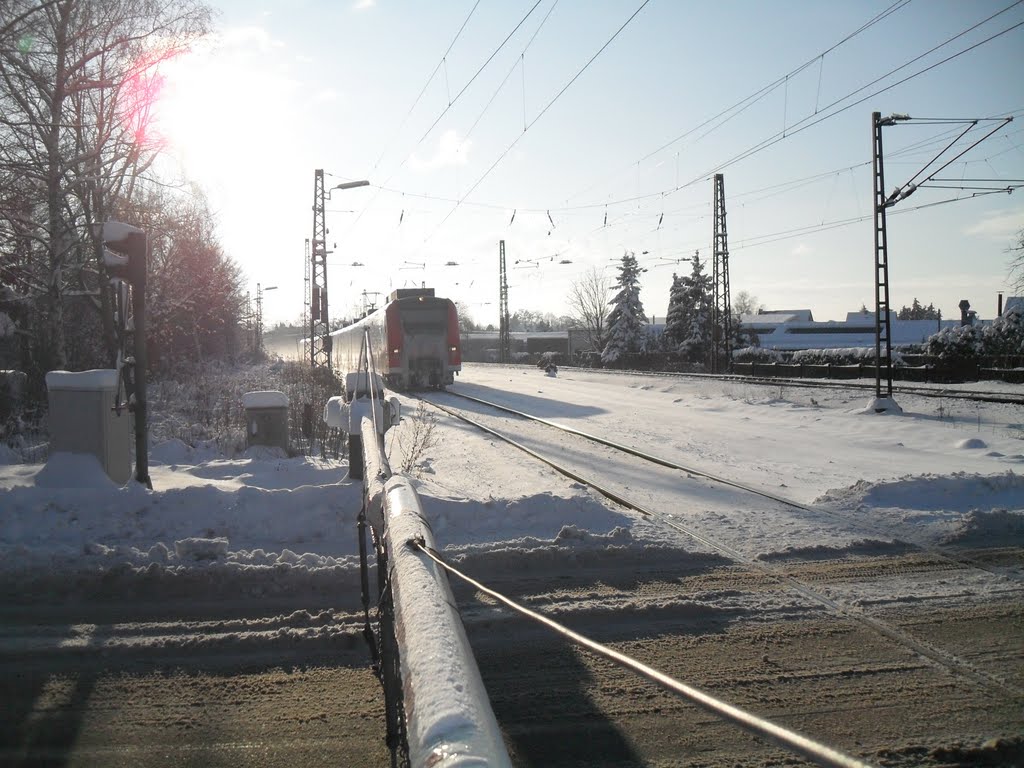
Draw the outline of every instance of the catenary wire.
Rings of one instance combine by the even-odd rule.
[[[406,114],[400,122],[392,136],[392,142],[395,136],[399,132],[413,112],[432,81],[456,43],[479,5],[480,0],[476,1],[450,44],[434,69],[428,77],[421,90]],[[386,145],[372,167],[376,170],[384,156],[390,147],[390,145]]]

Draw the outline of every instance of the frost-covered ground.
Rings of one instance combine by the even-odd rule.
[[[813,524],[796,525],[786,515],[744,515],[744,507],[691,509],[695,521],[736,529],[756,545],[756,558],[814,557],[828,532],[849,525],[849,541],[900,540],[926,545],[983,546],[1022,544],[1024,537],[1024,414],[1018,406],[955,404],[900,398],[903,416],[865,414],[868,395],[804,390],[564,371],[552,379],[532,370],[469,365],[452,389],[503,401],[520,409],[627,442],[678,461],[816,505],[831,513]],[[46,465],[0,465],[0,583],[3,593],[15,599],[72,593],[111,596],[125,589],[132,594],[214,595],[224,582],[261,596],[283,584],[356,584],[358,577],[358,546],[355,523],[361,501],[361,484],[348,480],[345,464],[254,449],[237,458],[220,457],[209,443],[194,449],[174,439],[151,447],[153,492],[135,485],[115,488],[86,457],[56,456]],[[642,548],[684,547],[679,535],[607,504],[574,482],[517,467],[488,437],[440,424],[440,442],[418,461],[417,473],[439,545],[482,564],[490,556],[507,564],[511,553],[531,553],[548,561],[575,558],[584,550],[591,564]],[[415,408],[407,404],[405,424],[387,441],[397,460],[415,419]]]

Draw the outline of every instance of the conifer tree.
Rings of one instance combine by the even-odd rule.
[[[676,351],[679,345],[686,337],[684,322],[685,316],[683,305],[684,299],[684,289],[683,280],[674,272],[670,292],[665,328],[663,336],[663,343],[668,351]]]
[[[670,324],[672,328],[669,340],[675,351],[692,361],[701,361],[707,358],[712,340],[712,317],[711,276],[704,274],[704,264],[700,259],[698,250],[693,256],[691,274],[678,279],[679,286],[673,285],[673,294],[670,298]],[[673,303],[676,315],[672,316]]]
[[[646,353],[648,349],[648,337],[643,306],[639,296],[639,276],[644,270],[638,266],[634,253],[628,251],[623,255],[619,270],[619,274],[615,286],[616,294],[610,303],[612,307],[608,317],[608,332],[606,344],[602,352],[602,362],[606,364],[614,363],[626,357]]]

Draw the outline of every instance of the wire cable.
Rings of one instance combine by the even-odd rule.
[[[392,142],[397,134],[405,124],[441,67],[478,7],[481,0],[476,0],[472,8],[450,44],[434,69],[428,78],[406,114],[392,135]],[[384,156],[390,147],[390,142],[382,151],[374,164],[373,169],[376,170]]]
[[[785,83],[787,79],[798,74],[826,55],[907,5],[911,0],[898,0],[890,6],[833,45],[784,75],[779,77],[751,94],[683,133],[644,155],[636,161],[630,163],[629,168],[645,161],[735,110],[739,110],[738,114]],[[570,196],[566,199],[571,199],[589,191],[601,182],[597,182]],[[617,175],[627,168],[623,169],[609,176]],[[721,123],[727,122],[731,116]]]
[[[694,184],[777,143],[861,104],[870,99],[900,85],[996,39],[1024,25],[1022,21],[998,32],[985,39],[947,57],[836,110],[804,125],[811,116],[802,119],[780,132],[776,133],[684,184],[681,188]],[[858,89],[835,101],[825,109],[827,110],[917,61],[1019,4],[1024,0],[1018,1],[975,25]]]
[[[422,143],[446,114],[490,63],[494,58],[504,47],[512,37],[526,21],[529,17],[540,4],[543,0],[537,0],[534,4],[515,27],[479,68],[476,72],[456,95],[453,99],[450,100],[448,105],[434,121],[417,143],[417,146]]]
[[[461,204],[490,174],[518,143],[526,133],[550,108],[566,91],[591,65],[600,55],[636,17],[651,0],[644,0],[641,4],[633,13],[570,80],[548,103],[526,127],[522,133],[507,147],[461,198],[437,226],[432,234],[426,238],[425,242],[444,225]]]
[[[607,659],[653,682],[660,687],[756,735],[761,736],[820,765],[841,768],[866,768],[868,764],[792,730],[780,726],[712,696],[694,687],[681,682],[645,664],[576,632],[543,615],[518,604],[504,595],[489,588],[447,563],[436,550],[426,546],[422,540],[412,539],[407,542],[408,546],[421,552],[442,568],[516,612],[546,627],[597,655]]]

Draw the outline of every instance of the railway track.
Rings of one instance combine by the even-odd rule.
[[[430,405],[503,441],[541,461],[568,477],[593,489],[613,501],[696,541],[723,557],[780,586],[789,589],[832,614],[850,620],[925,659],[934,666],[983,687],[990,693],[1016,703],[1024,701],[1024,688],[1005,678],[985,671],[958,656],[868,613],[846,600],[834,598],[815,585],[815,578],[809,574],[794,573],[788,567],[759,560],[684,522],[672,514],[637,500],[635,492],[628,494],[608,486],[600,480],[569,468],[561,461],[522,444],[499,430],[484,424],[439,401],[444,397],[436,395],[423,399]],[[714,483],[754,495],[797,510],[843,517],[771,493],[642,452],[630,447],[481,399],[453,393],[447,394],[456,398],[545,425],[571,435],[594,442],[648,463],[702,477]],[[917,547],[920,551],[919,561],[914,567],[923,571],[961,571],[972,569],[982,570],[987,577],[1002,579],[1006,592],[1016,592],[1018,587],[1012,578],[969,558],[926,547]]]
[[[676,372],[661,372],[563,367],[559,370],[595,373],[606,375],[625,375],[664,378],[700,379],[772,386],[783,386],[796,388],[825,389],[872,392],[876,390],[875,384],[857,381],[783,378],[777,377],[759,377],[734,374],[719,374]],[[961,400],[1012,405],[1024,405],[1024,395],[1016,392],[972,390],[904,385],[894,385],[893,390],[895,395],[903,394],[935,399]]]
[[[825,508],[804,504],[761,488],[737,482],[692,466],[684,465],[584,431],[505,406],[461,393],[447,392],[451,396],[463,399],[571,434],[655,464],[704,478],[716,483],[741,490],[759,497],[774,501],[791,508],[833,518],[846,524],[850,522],[844,516]],[[945,548],[914,543],[913,547],[951,565],[974,568],[1019,583],[1024,583],[1024,579],[984,563],[963,553]],[[891,536],[893,532],[859,522],[858,526],[869,534],[877,536]]]

